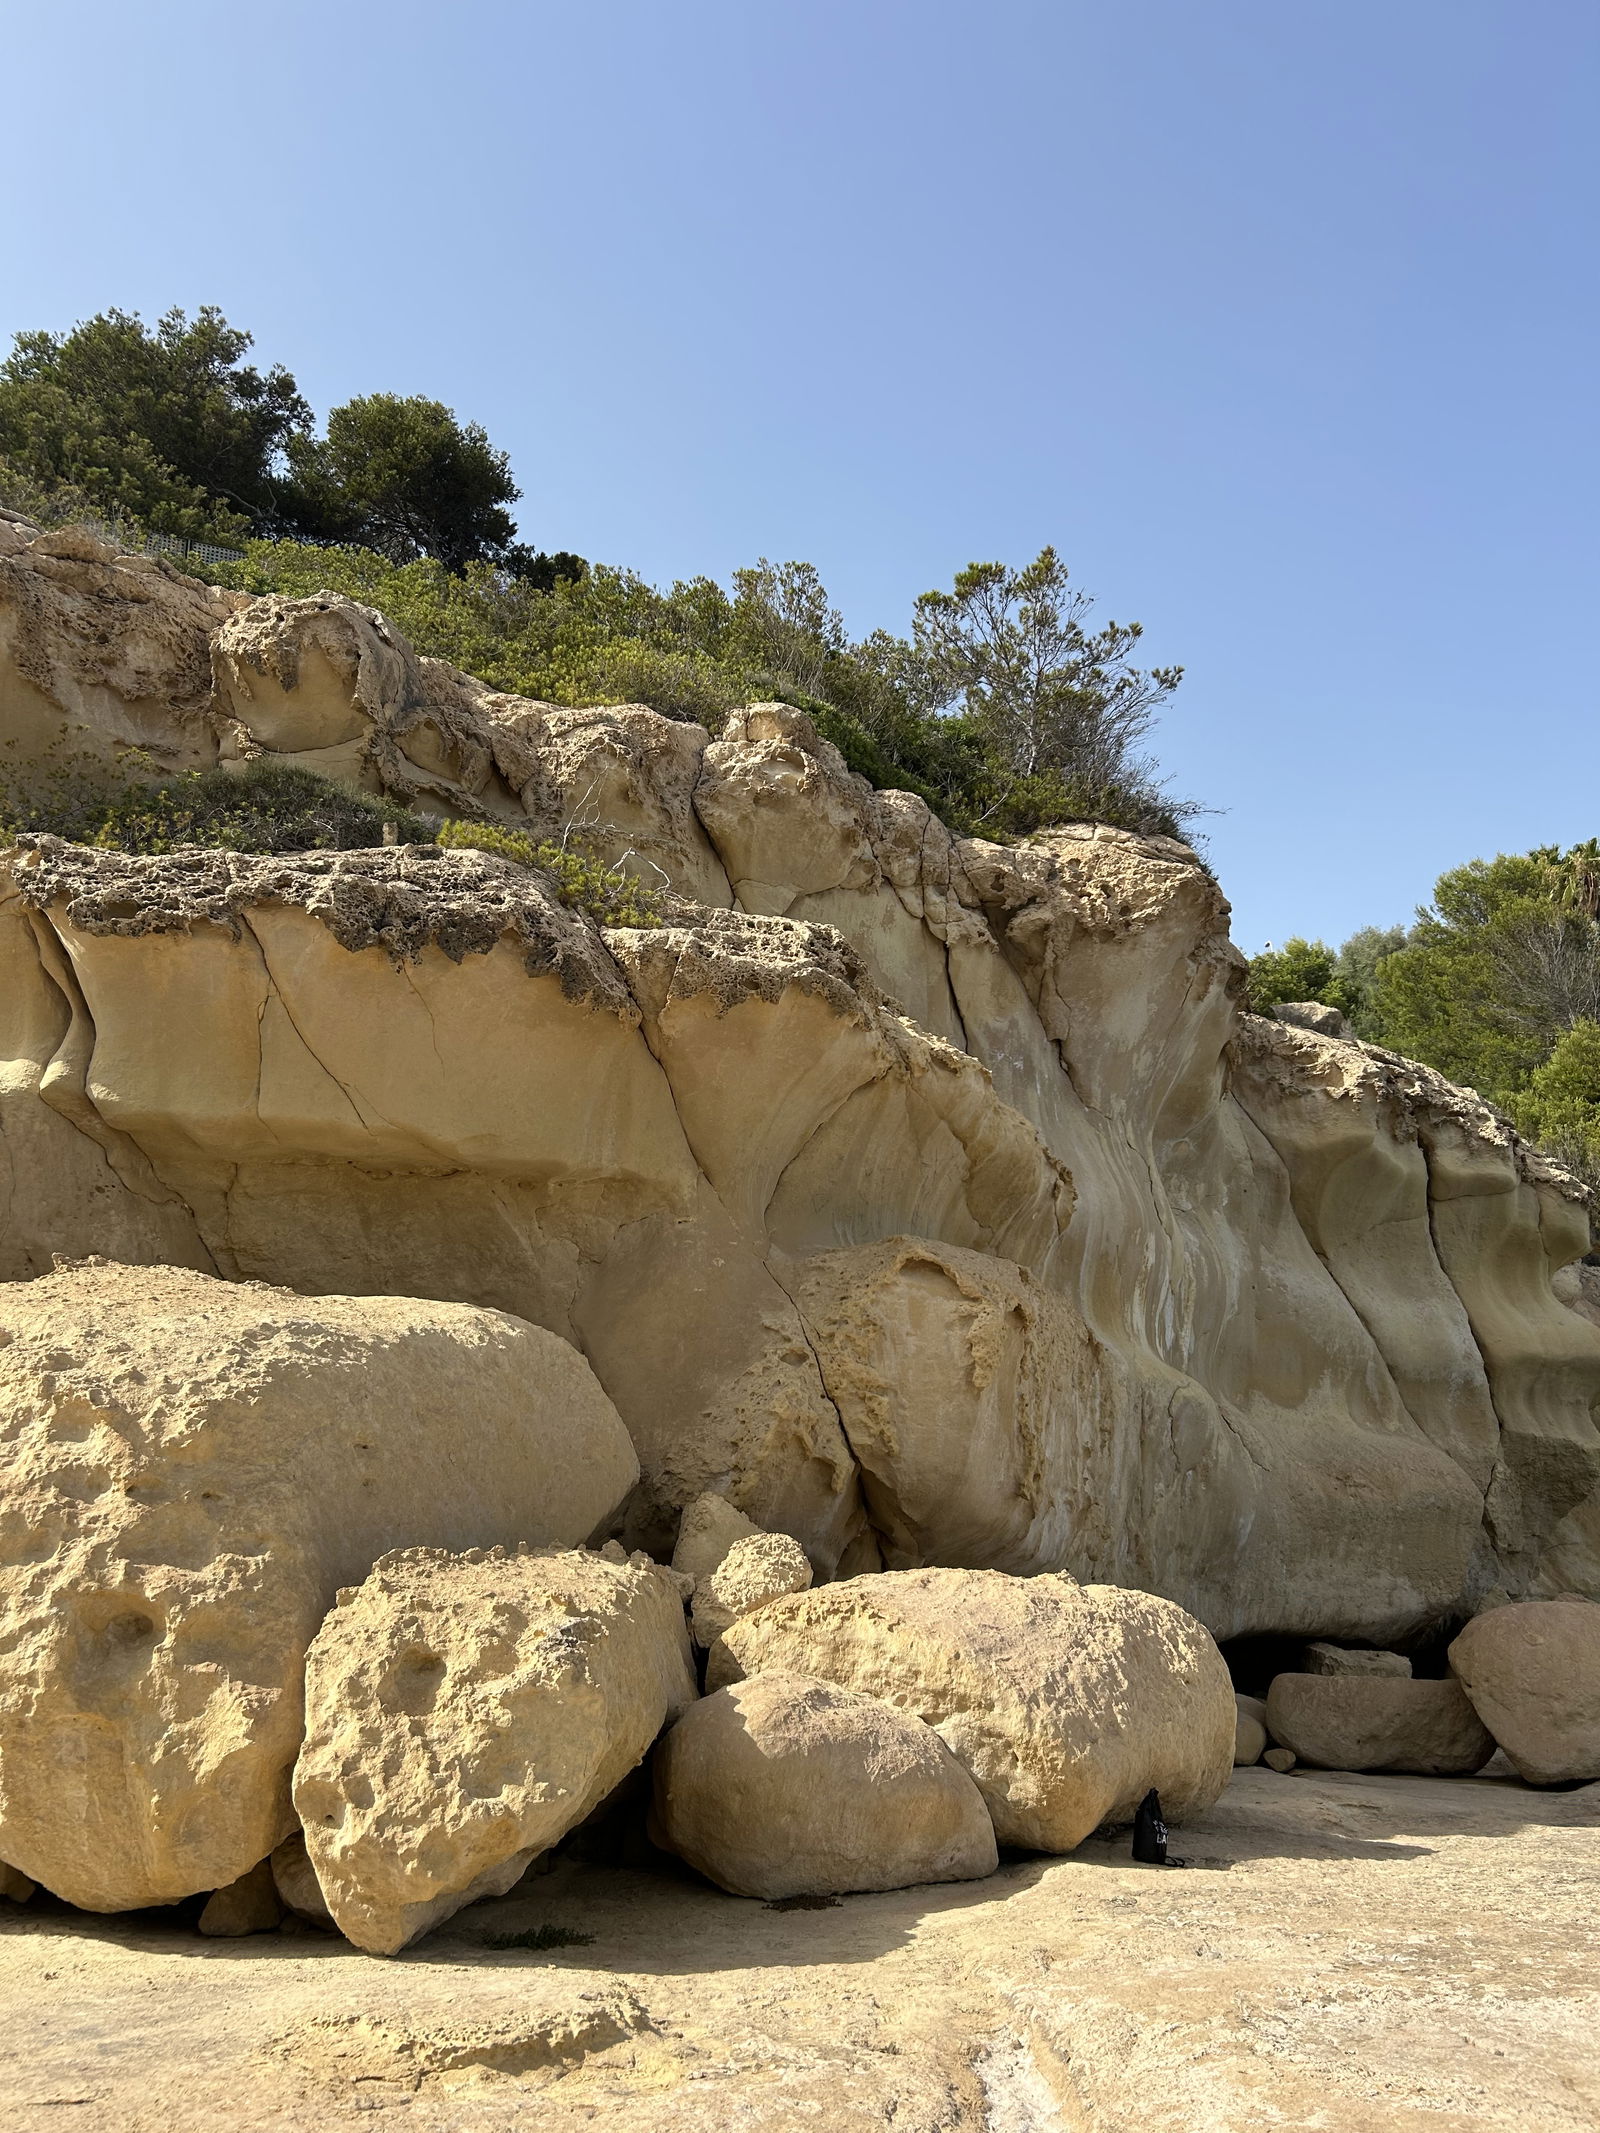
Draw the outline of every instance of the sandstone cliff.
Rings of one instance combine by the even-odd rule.
[[[280,756],[437,814],[476,812],[548,832],[579,819],[669,892],[659,927],[602,931],[521,866],[430,846],[264,859],[196,849],[148,859],[23,838],[0,885],[0,1279],[47,1274],[57,1254],[169,1263],[319,1294],[409,1296],[508,1310],[579,1348],[630,1432],[642,1469],[621,1538],[666,1552],[682,1505],[709,1488],[802,1543],[824,1579],[884,1565],[1055,1569],[1170,1596],[1223,1637],[1274,1630],[1386,1644],[1470,1613],[1486,1594],[1600,1593],[1600,1328],[1551,1286],[1588,1241],[1582,1193],[1473,1095],[1374,1048],[1243,1015],[1225,899],[1187,847],[1098,828],[1061,829],[1018,849],[956,838],[912,795],[869,790],[795,709],[753,706],[717,737],[639,707],[581,711],[509,698],[412,650],[382,618],[342,598],[246,600],[90,540],[0,525],[0,735],[20,750],[144,748],[163,769]]]

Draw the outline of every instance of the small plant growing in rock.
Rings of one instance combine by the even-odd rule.
[[[586,837],[561,841],[536,839],[531,833],[494,824],[453,819],[437,830],[436,841],[446,848],[480,850],[547,874],[563,904],[589,912],[600,924],[619,927],[649,927],[662,923],[661,893],[626,872],[620,863],[608,862]]]

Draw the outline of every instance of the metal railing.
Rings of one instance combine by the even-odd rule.
[[[72,521],[125,550],[199,560],[209,563],[224,563],[244,560],[244,550],[166,533],[149,531],[127,522],[82,516]]]

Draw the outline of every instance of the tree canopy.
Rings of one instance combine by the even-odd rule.
[[[1410,929],[1363,929],[1335,953],[1324,944],[1294,940],[1250,963],[1250,1002],[1260,1010],[1290,998],[1318,999],[1349,1013],[1357,1034],[1426,1063],[1505,1109],[1528,1136],[1550,1147],[1588,1180],[1600,1186],[1600,841],[1590,839],[1565,851],[1555,846],[1468,863],[1444,873]]]
[[[401,564],[430,555],[455,572],[474,561],[500,558],[510,549],[517,526],[506,506],[521,498],[506,455],[493,447],[481,425],[459,422],[450,408],[432,399],[378,393],[352,400],[330,411],[324,437],[298,436],[288,450],[294,477],[290,505],[302,531],[363,545]]]
[[[192,320],[175,308],[148,330],[137,316],[111,309],[64,334],[20,333],[0,370],[0,454],[34,483],[77,487],[102,505],[157,530],[190,535],[276,525],[286,447],[310,430],[311,414],[290,373],[278,365],[264,373],[243,361],[252,339],[207,305]]]
[[[111,309],[63,334],[21,333],[0,370],[0,458],[24,481],[44,489],[71,489],[92,507],[155,531],[228,543],[259,535],[358,544],[401,564],[431,556],[453,572],[486,561],[546,586],[582,574],[582,558],[520,546],[509,506],[521,497],[505,456],[481,428],[434,399],[380,392],[332,408],[321,436],[292,374],[280,365],[263,371],[245,361],[253,339],[208,305],[192,318],[174,308],[149,329],[138,316]]]

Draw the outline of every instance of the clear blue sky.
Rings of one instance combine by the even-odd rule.
[[[220,304],[322,409],[361,390],[427,392],[484,423],[522,480],[524,535],[668,579],[767,556],[813,559],[855,631],[906,626],[911,598],[974,557],[1025,558],[1052,540],[1108,615],[1145,621],[1150,656],[1189,667],[1159,744],[1176,787],[1224,811],[1206,827],[1244,945],[1405,917],[1446,864],[1600,831],[1595,659],[1600,12],[1590,0],[991,0],[981,9],[935,0],[281,0],[273,7],[0,0],[6,74],[8,206],[0,231],[0,328],[63,327],[101,308]]]

